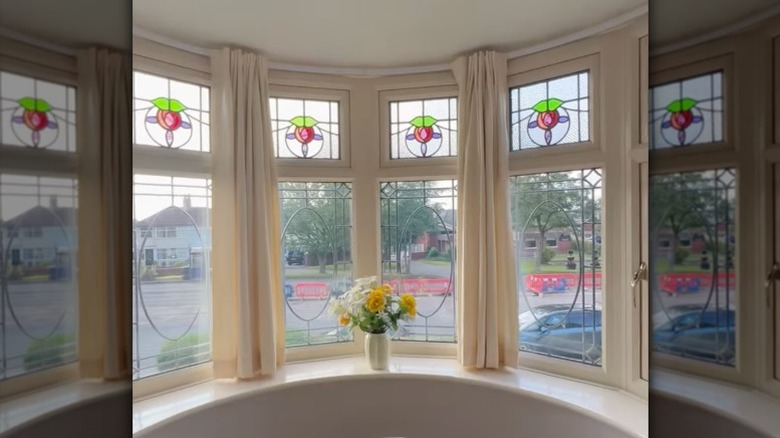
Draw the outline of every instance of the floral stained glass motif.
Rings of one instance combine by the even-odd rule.
[[[75,88],[5,72],[0,72],[0,101],[2,105],[2,124],[0,128],[2,144],[35,148],[75,152],[75,135],[76,103]]]
[[[511,121],[511,150],[515,151],[525,149],[583,142],[589,141],[589,74],[588,71],[510,89]]]
[[[719,142],[723,140],[723,111],[722,72],[717,72],[653,87],[650,94],[651,104],[650,114],[651,126],[650,145],[652,149],[672,148],[697,144]]]
[[[209,88],[139,72],[134,72],[134,140],[136,144],[205,152],[209,152]]]
[[[270,98],[269,103],[273,132],[273,138],[276,158],[327,159],[339,159],[340,155],[339,128],[339,102],[302,99]]]
[[[391,132],[390,151],[392,159],[402,159],[457,156],[457,100],[454,96],[449,98],[394,102],[390,102]]]

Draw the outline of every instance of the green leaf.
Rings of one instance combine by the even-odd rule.
[[[160,110],[178,112],[184,111],[186,108],[181,102],[175,99],[169,99],[164,97],[160,97],[152,100],[152,104]]]
[[[418,128],[421,127],[430,127],[436,124],[437,120],[431,116],[419,116],[412,119],[409,123],[413,126]]]
[[[290,123],[297,127],[312,127],[320,123],[315,119],[311,117],[307,116],[298,116],[289,121]]]
[[[30,97],[24,97],[18,101],[18,104],[25,109],[28,110],[43,112],[48,112],[53,108],[45,100],[41,99],[37,99]]]
[[[533,110],[540,113],[549,111],[553,111],[562,106],[563,102],[559,99],[555,98],[550,99],[541,101],[536,104],[532,107]]]
[[[687,111],[691,109],[697,105],[697,101],[691,98],[684,98],[682,99],[676,100],[667,105],[666,109],[670,112],[674,112]]]

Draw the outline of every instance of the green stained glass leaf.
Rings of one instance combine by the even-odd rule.
[[[691,109],[697,105],[697,101],[691,98],[684,98],[682,99],[676,100],[667,105],[666,109],[670,112],[674,112],[687,111]]]
[[[169,99],[164,97],[160,97],[152,100],[152,104],[156,107],[161,110],[176,112],[180,112],[185,110],[186,108],[182,103],[175,99]]]
[[[45,100],[41,99],[37,99],[30,97],[24,97],[17,102],[23,108],[27,110],[37,111],[42,112],[48,112],[53,108]]]
[[[318,124],[317,120],[311,117],[307,116],[298,116],[289,121],[290,123],[297,127],[312,127]]]
[[[536,104],[532,107],[533,110],[540,113],[549,111],[553,111],[559,108],[563,104],[562,100],[555,98],[550,99],[541,101]]]
[[[419,116],[412,119],[409,123],[413,126],[418,128],[421,127],[430,127],[436,124],[437,120],[431,116]]]

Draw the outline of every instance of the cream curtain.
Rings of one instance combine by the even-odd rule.
[[[503,365],[517,366],[517,303],[508,205],[508,144],[506,94],[506,57],[493,51],[481,51],[470,56],[457,59],[452,67],[459,86],[459,99],[457,241],[459,258],[457,271],[459,359],[464,367],[497,368]]]
[[[131,59],[129,54],[105,49],[91,48],[79,53],[79,124],[80,136],[79,153],[81,157],[79,209],[96,214],[80,214],[79,233],[89,233],[89,238],[80,240],[89,244],[81,246],[79,251],[80,279],[84,291],[81,295],[80,306],[83,323],[80,328],[80,347],[85,368],[85,377],[101,377],[112,380],[129,378],[132,347],[131,321],[132,291],[129,279],[132,275],[132,235],[127,231],[132,229],[132,178],[131,83]]]
[[[235,377],[246,379],[274,372],[284,359],[284,329],[281,278],[280,209],[268,101],[267,67],[262,55],[226,48],[215,52],[212,57],[213,100],[212,111],[214,170],[213,236],[214,306],[215,321],[222,321],[213,330],[215,373],[217,377]]]

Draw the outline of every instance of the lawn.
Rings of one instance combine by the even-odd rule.
[[[292,268],[285,266],[284,272],[285,278],[290,279],[320,278],[325,277],[332,277],[334,274],[334,269],[333,265],[326,265],[324,274],[320,272],[320,268],[317,264],[316,266],[308,266],[301,268],[298,267]],[[351,265],[338,265],[338,274],[348,277],[351,277]]]

